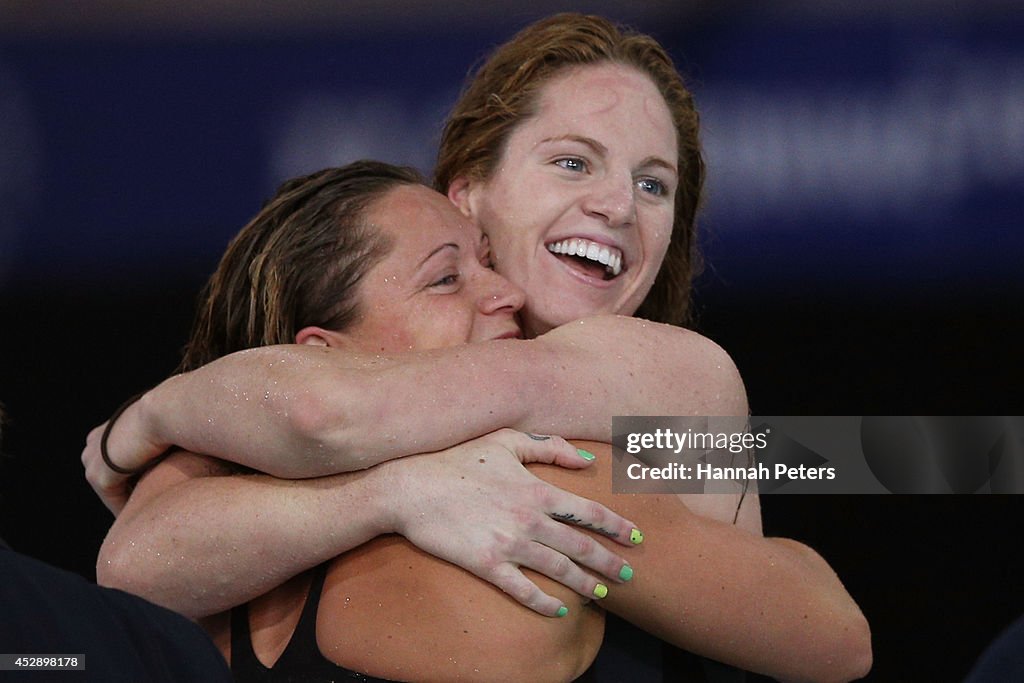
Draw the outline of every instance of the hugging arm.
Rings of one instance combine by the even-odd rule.
[[[237,462],[256,470],[284,478],[313,477],[361,469],[398,457],[439,450],[504,427],[610,442],[611,415],[746,415],[747,406],[738,373],[726,353],[708,340],[688,330],[621,316],[600,316],[564,325],[534,340],[502,340],[387,358],[362,355],[325,347],[299,346],[264,347],[231,354],[192,372],[169,378],[123,412],[109,439],[112,461],[129,470],[144,464],[172,446]],[[82,457],[88,481],[115,513],[127,498],[125,478],[106,467],[99,456],[100,427],[91,432]]]
[[[617,581],[624,563],[615,553],[551,517],[583,519],[607,537],[628,545],[633,524],[604,507],[544,483],[520,465],[525,462],[547,462],[575,469],[589,464],[572,445],[557,437],[542,440],[510,430],[502,430],[441,452],[406,458],[363,471],[307,480],[284,480],[260,474],[237,474],[223,461],[184,452],[173,453],[144,476],[104,541],[96,568],[98,581],[133,593],[197,619],[260,596],[296,574],[355,547],[382,533],[397,532],[429,554],[456,564],[495,585],[543,615],[554,616],[562,602],[542,591],[519,570],[522,566],[545,574],[582,594],[591,595],[598,581],[573,561]]]
[[[335,445],[340,433],[376,443],[375,434],[388,435],[380,447],[427,448],[507,422],[540,431],[546,428],[609,439],[612,414],[746,414],[745,395],[736,370],[722,350],[692,332],[632,319],[608,317],[576,323],[532,342],[500,342],[462,347],[442,370],[431,363],[445,354],[417,355],[407,362],[360,359],[308,346],[259,349],[228,357],[226,365],[211,364],[213,388],[193,387],[200,412],[205,405],[218,414],[200,421],[183,388],[200,377],[201,370],[160,386],[182,394],[170,406],[181,442],[190,444],[189,419],[197,419],[199,441],[225,457],[250,447],[278,455],[306,442],[306,461],[329,461],[335,451],[354,454],[350,447]],[[160,498],[159,506],[138,515],[143,500],[133,505],[128,519],[118,520],[105,543],[97,571],[104,582],[138,592],[155,601],[196,616],[207,607],[194,604],[197,591],[217,597],[210,610],[242,603],[296,573],[350,548],[372,531],[303,532],[312,518],[337,526],[350,525],[364,512],[354,495],[333,497],[335,515],[320,514],[324,482],[269,483],[277,491],[310,487],[311,492],[282,500],[283,512],[261,504],[257,523],[239,523],[223,513],[223,506],[235,502],[242,483],[217,480],[176,486]],[[513,565],[531,566],[587,596],[597,581],[581,572],[571,559],[616,581],[622,560],[610,552],[581,551],[579,532],[563,527],[555,531],[546,515],[558,515],[619,530],[619,542],[625,544],[630,524],[613,513],[558,490],[525,483],[534,493],[509,500],[506,509],[498,509],[506,489],[482,499],[476,513],[487,517],[483,530],[466,531],[460,542],[439,545],[430,539],[458,538],[469,502],[443,493],[456,472],[442,467],[412,491],[423,495],[427,480],[434,485],[436,515],[423,515],[392,489],[377,489],[391,504],[390,515],[401,518],[394,528],[423,549],[467,569],[517,596],[531,608],[550,615],[558,606],[523,577]],[[291,433],[288,425],[331,424],[335,402],[355,410],[368,427],[308,438],[320,428]],[[718,496],[693,496],[696,509],[731,521],[736,499]],[[217,407],[221,390],[244,396],[261,382],[275,387],[267,401],[241,401],[236,408]],[[253,584],[250,557],[230,549],[249,546],[248,534],[270,550],[256,563],[261,569]],[[96,429],[83,456],[88,471],[107,471],[95,453],[100,429]],[[759,531],[756,497],[746,497],[739,523]],[[336,394],[332,383],[357,377],[368,387],[345,386],[361,400],[351,401],[346,390]],[[355,476],[331,478],[331,487],[367,485],[377,474],[361,479]],[[287,411],[317,403],[314,419],[297,419]],[[113,434],[133,432],[130,407]],[[236,449],[222,435],[234,429],[244,444]],[[672,342],[678,347],[675,366],[664,359]],[[240,371],[255,358],[265,373]],[[386,468],[401,473],[407,466],[403,457]],[[392,409],[373,407],[381,395],[390,399]],[[446,419],[450,411],[471,413],[465,420]],[[479,367],[490,367],[492,377],[482,381]],[[209,558],[209,571],[191,558]],[[309,393],[291,405],[293,391]],[[396,421],[411,424],[407,431],[394,426]],[[310,382],[309,390],[286,387]],[[241,384],[225,383],[233,372]],[[414,409],[420,400],[427,418]],[[362,464],[381,459],[355,457]],[[619,348],[630,348],[629,361]],[[515,364],[524,363],[521,379]],[[339,537],[356,540],[332,544]],[[166,544],[160,553],[152,544]],[[139,549],[143,538],[149,552]]]
[[[683,648],[738,667],[788,681],[847,681],[864,676],[872,663],[870,633],[865,617],[828,564],[810,548],[789,539],[760,537],[726,523],[693,514],[673,493],[611,494],[611,448],[603,444],[580,444],[598,454],[597,465],[581,473],[566,473],[553,468],[532,466],[546,481],[592,498],[631,516],[646,532],[645,542],[629,554],[637,575],[631,583],[612,587],[600,605],[661,638]]]

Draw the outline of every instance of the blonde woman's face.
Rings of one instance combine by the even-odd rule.
[[[667,104],[649,77],[632,68],[610,63],[569,69],[541,89],[536,115],[520,124],[509,139],[496,172],[489,180],[466,184],[462,193],[454,183],[450,197],[479,223],[490,239],[497,270],[525,291],[528,300],[521,319],[529,337],[575,319],[601,313],[633,315],[650,290],[668,248],[674,217],[674,199],[678,181],[677,136]]]

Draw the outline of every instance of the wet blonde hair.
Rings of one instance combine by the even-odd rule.
[[[699,139],[699,117],[691,94],[664,48],[650,36],[619,26],[601,17],[566,12],[531,24],[493,52],[472,75],[447,120],[442,134],[435,171],[435,187],[443,192],[459,177],[486,181],[496,172],[507,141],[518,126],[535,114],[541,88],[569,68],[610,62],[635,68],[650,78],[667,103],[677,135],[679,184],[675,197],[674,222],[667,254],[653,286],[635,315],[660,322],[682,325],[689,321],[692,280],[698,271],[699,257],[696,247],[696,215],[702,201],[705,167]]]

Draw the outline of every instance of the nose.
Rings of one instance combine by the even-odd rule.
[[[493,270],[483,268],[476,279],[479,309],[485,316],[505,312],[512,316],[521,309],[525,301],[525,294],[523,290]]]
[[[631,175],[624,177],[610,174],[605,178],[592,184],[584,200],[583,209],[588,216],[592,216],[604,221],[610,227],[630,227],[636,222],[636,207],[635,184]]]

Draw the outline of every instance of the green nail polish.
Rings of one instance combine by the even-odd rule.
[[[620,580],[627,582],[633,578],[634,572],[630,565],[624,565],[620,571],[619,576]]]
[[[639,529],[633,528],[630,535],[630,540],[634,545],[638,545],[642,543],[644,539],[644,535]]]
[[[557,617],[563,617],[567,615],[569,610],[568,609],[568,608],[563,605],[558,610],[556,614]]]
[[[591,461],[595,460],[595,455],[583,449],[577,448],[577,451],[580,456],[586,460]]]
[[[597,584],[593,592],[593,596],[598,599],[606,597],[608,593],[608,588],[603,584]]]

